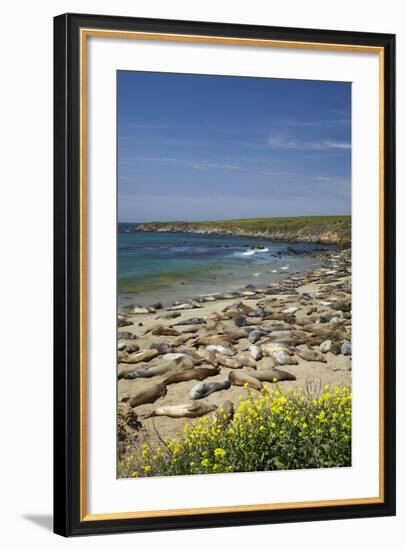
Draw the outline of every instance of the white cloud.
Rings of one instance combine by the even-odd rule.
[[[220,162],[214,162],[206,160],[183,159],[172,157],[167,157],[163,156],[161,157],[138,157],[124,158],[120,160],[120,164],[134,164],[138,162],[170,163],[181,165],[198,170],[219,169],[233,171],[244,171],[245,169],[239,165]]]
[[[347,142],[341,142],[327,139],[314,141],[302,141],[291,139],[281,136],[273,136],[268,139],[268,143],[271,147],[284,149],[305,150],[312,150],[317,151],[333,149],[347,150],[351,150],[351,144]]]

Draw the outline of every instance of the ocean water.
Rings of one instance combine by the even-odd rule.
[[[118,293],[119,305],[125,305],[129,303],[148,304],[159,301],[165,306],[170,304],[174,301],[216,292],[236,290],[251,283],[258,286],[282,279],[291,273],[309,271],[319,267],[325,246],[303,243],[276,243],[257,238],[250,238],[233,236],[173,233],[122,232],[126,225],[122,224],[119,228],[117,243],[118,249]],[[298,255],[289,253],[288,246],[298,251]],[[260,244],[262,249],[254,248]]]

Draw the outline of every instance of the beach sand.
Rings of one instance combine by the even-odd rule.
[[[209,297],[200,300],[199,307],[177,311],[180,315],[173,319],[164,319],[170,308],[158,309],[152,313],[131,314],[128,310],[119,312],[126,323],[132,323],[118,329],[119,342],[123,343],[119,336],[128,331],[137,338],[126,342],[137,344],[141,350],[148,350],[152,344],[166,343],[171,344],[176,336],[154,336],[150,330],[159,325],[176,329],[182,334],[197,329],[190,340],[173,351],[177,352],[196,352],[203,357],[207,356],[206,346],[193,346],[198,336],[224,334],[224,330],[253,330],[244,326],[237,328],[236,318],[244,317],[247,323],[253,322],[266,332],[255,345],[259,347],[272,337],[272,330],[306,331],[309,335],[305,343],[296,345],[294,356],[297,360],[297,365],[275,365],[280,369],[294,375],[297,380],[280,382],[281,391],[285,392],[290,388],[302,388],[306,391],[320,392],[326,384],[332,386],[351,386],[351,355],[342,355],[340,346],[346,341],[351,342],[351,250],[331,253],[323,261],[323,267],[313,272],[301,275],[288,275],[285,280],[267,287],[243,289],[237,295],[225,299]],[[161,440],[167,436],[171,438],[181,432],[185,423],[196,422],[196,419],[161,416],[143,419],[144,415],[163,405],[192,404],[189,391],[200,382],[196,380],[175,383],[167,386],[167,394],[154,402],[140,405],[132,409],[139,421],[138,430],[126,425],[126,431],[119,430],[119,450],[139,445],[146,441],[153,447],[159,445]],[[129,398],[140,391],[163,382],[168,374],[158,376],[132,379],[124,377],[118,378],[118,403],[127,402]],[[227,399],[237,406],[241,395],[256,391],[233,385],[228,389],[214,392],[200,401],[220,407]],[[323,353],[327,362],[307,361],[297,356],[302,349],[319,350],[322,340],[331,340],[335,347],[334,352]],[[139,369],[164,363],[167,359],[163,354],[150,361],[131,365],[118,362],[118,371],[135,371]],[[221,373],[204,381],[225,380],[231,371],[255,372],[254,368],[245,366],[239,370],[221,366]],[[239,339],[235,346],[236,358],[247,354],[250,344],[248,337]],[[207,324],[176,326],[179,322],[195,317],[205,320]],[[254,313],[262,308],[267,313],[260,317],[240,314],[246,305]],[[260,371],[269,360],[265,357],[255,362],[256,371]],[[280,314],[287,307],[299,307],[298,311],[291,314]],[[200,366],[211,367],[204,358]],[[236,304],[238,308],[231,308],[231,315],[226,310]],[[119,417],[119,423],[125,423],[127,419]],[[275,384],[264,382],[264,385],[275,387]],[[125,349],[121,354],[126,356]]]

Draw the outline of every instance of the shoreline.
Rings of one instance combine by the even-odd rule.
[[[191,299],[195,296],[212,293],[236,291],[248,284],[264,285],[274,282],[279,282],[290,275],[307,273],[322,265],[325,257],[329,254],[339,251],[338,245],[329,245],[319,246],[314,243],[295,243],[288,241],[283,249],[279,246],[273,250],[270,246],[269,253],[265,239],[252,238],[250,243],[246,242],[247,237],[233,235],[237,240],[234,244],[241,247],[241,252],[232,252],[219,258],[216,263],[200,265],[185,264],[182,270],[174,271],[168,270],[150,275],[126,274],[118,277],[118,301],[119,307],[128,306],[133,300],[140,305],[147,305],[148,301],[157,302],[157,295],[164,306],[169,305],[171,299]],[[232,245],[228,244],[222,246],[217,244],[217,249],[222,248],[228,252]]]
[[[173,437],[194,419],[160,416],[146,419],[144,415],[163,405],[191,404],[190,390],[200,382],[193,380],[179,382],[166,386],[166,395],[158,397],[155,401],[131,407],[127,402],[136,394],[149,390],[165,381],[167,373],[147,378],[128,378],[129,373],[173,362],[174,353],[193,359],[197,366],[211,368],[217,363],[221,372],[203,381],[217,381],[226,379],[232,370],[254,374],[269,367],[269,363],[293,375],[297,380],[281,382],[281,392],[300,387],[322,388],[325,384],[351,387],[351,251],[347,249],[326,254],[320,268],[307,273],[289,274],[283,280],[259,286],[252,284],[235,291],[206,294],[182,303],[175,302],[171,307],[144,307],[122,308],[119,312],[118,345],[118,440],[120,453],[131,447],[147,442],[153,446],[159,443],[160,438]],[[290,331],[291,356],[296,364],[282,365],[266,354],[266,342],[270,339],[283,345],[287,336],[274,339],[272,335],[284,334],[277,331]],[[233,353],[231,358],[242,362],[240,368],[229,368],[221,353],[209,353],[207,342],[200,339],[214,336],[227,347],[227,334],[240,334],[231,346]],[[247,395],[246,388],[232,385],[229,389],[215,392],[198,401],[219,407],[227,400],[237,404],[240,395]],[[151,355],[151,346],[162,348],[154,357],[133,364],[121,361],[132,361],[138,354]],[[321,353],[324,361],[303,359],[307,350]],[[250,349],[253,345],[261,351],[256,360],[252,358]],[[173,335],[162,335],[158,327],[171,331]],[[262,331],[255,343],[251,332]],[[326,341],[331,341],[330,351],[322,351],[328,348]],[[295,345],[295,335],[301,336]],[[269,387],[275,384],[265,382]]]

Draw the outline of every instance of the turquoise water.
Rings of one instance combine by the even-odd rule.
[[[288,274],[310,270],[320,265],[320,245],[301,243],[276,243],[257,238],[237,237],[233,236],[169,233],[123,232],[125,225],[121,223],[118,234],[118,284],[119,302],[123,304],[130,300],[142,304],[160,301],[166,305],[177,299],[196,296],[213,292],[238,289],[248,284],[262,285],[283,278]],[[300,252],[299,256],[288,252],[288,246]],[[253,248],[259,245],[264,248],[260,249]]]

